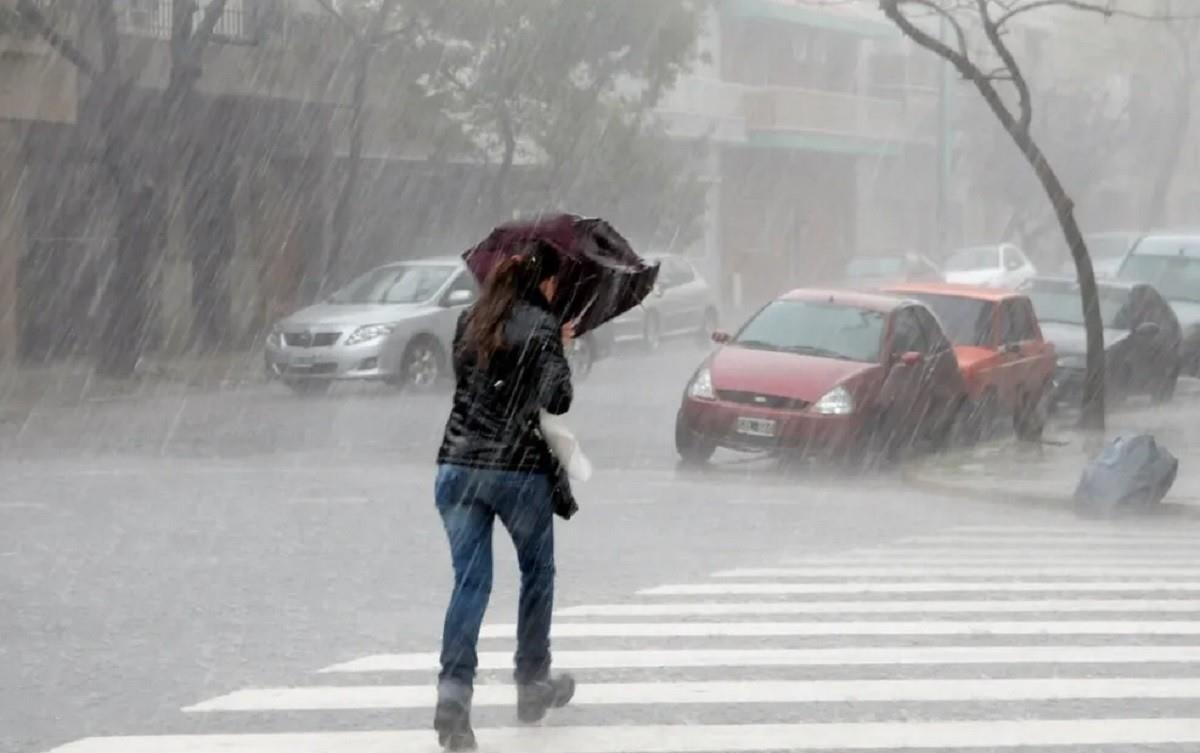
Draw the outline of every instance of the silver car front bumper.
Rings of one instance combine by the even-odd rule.
[[[337,344],[326,347],[294,347],[272,343],[267,346],[265,352],[265,365],[269,377],[282,380],[304,380],[313,379],[336,380],[376,380],[385,378],[388,374],[381,366],[381,355],[385,338],[348,346]]]

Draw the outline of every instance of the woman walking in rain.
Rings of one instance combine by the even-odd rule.
[[[541,410],[563,415],[572,402],[571,374],[563,349],[574,333],[570,325],[562,327],[549,308],[557,289],[560,259],[556,251],[545,243],[531,243],[519,254],[501,261],[490,275],[478,302],[460,318],[454,344],[455,394],[439,455],[435,497],[449,540],[454,572],[454,587],[445,618],[435,723],[440,743],[448,750],[470,750],[476,746],[470,716],[479,632],[489,598],[493,577],[492,530],[497,517],[508,531],[516,549],[521,575],[514,676],[517,686],[517,716],[523,723],[541,720],[549,708],[565,706],[575,693],[571,676],[551,677],[549,642],[554,583],[553,503],[554,485],[549,470],[557,466],[537,427]]]

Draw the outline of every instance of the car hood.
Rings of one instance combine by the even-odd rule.
[[[1184,327],[1192,327],[1200,324],[1200,302],[1176,299],[1168,301],[1180,323]]]
[[[714,388],[718,390],[733,390],[785,397],[790,399],[814,402],[834,387],[857,375],[879,366],[875,364],[729,346],[720,349],[713,357],[710,367]]]
[[[1086,354],[1086,331],[1083,326],[1064,323],[1043,321],[1040,325],[1045,340],[1054,344],[1058,356],[1080,356]],[[1105,348],[1109,347],[1127,337],[1129,333],[1123,330],[1107,328],[1103,330]]]
[[[999,270],[985,269],[982,270],[972,270],[949,272],[945,273],[946,281],[952,283],[978,285],[982,285],[991,283],[1001,276]]]
[[[355,326],[396,322],[426,313],[430,310],[429,304],[340,304],[320,303],[300,310],[281,320],[278,325],[285,328],[292,327],[305,327],[318,325]]]

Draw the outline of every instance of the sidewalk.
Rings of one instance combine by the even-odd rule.
[[[63,407],[82,403],[140,399],[193,390],[227,389],[266,381],[260,357],[258,353],[236,353],[208,356],[187,355],[169,358],[149,358],[139,365],[133,377],[125,380],[107,379],[96,375],[93,364],[89,360],[65,361],[46,366],[6,368],[0,371],[0,422],[21,420],[39,406]]]
[[[1008,503],[1043,506],[1069,506],[1085,463],[1097,454],[1107,441],[1121,434],[1148,433],[1179,459],[1179,476],[1163,504],[1200,515],[1200,384],[1194,383],[1186,387],[1181,383],[1180,393],[1170,405],[1131,404],[1109,415],[1104,436],[1079,432],[1067,420],[1047,427],[1043,445],[1023,444],[1010,437],[971,448],[923,458],[904,468],[905,481],[917,489]]]

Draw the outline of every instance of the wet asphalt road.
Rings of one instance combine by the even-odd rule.
[[[197,392],[61,408],[43,404],[26,422],[0,427],[0,749],[33,753],[86,736],[256,730],[267,731],[425,726],[424,711],[294,715],[202,716],[180,714],[181,707],[240,688],[301,684],[318,668],[373,653],[435,650],[449,581],[448,556],[432,502],[433,459],[449,396],[409,396],[372,386],[341,387],[327,397],[298,399],[276,385],[214,393]],[[673,417],[684,382],[703,353],[681,345],[652,356],[630,355],[601,364],[579,391],[570,420],[599,470],[595,481],[578,491],[583,513],[558,529],[560,606],[628,601],[639,588],[699,581],[722,568],[768,566],[789,557],[842,552],[963,525],[1062,523],[1060,517],[908,492],[893,474],[841,480],[818,472],[782,475],[763,463],[724,462],[704,474],[677,469],[671,441]],[[491,621],[510,621],[514,614],[516,574],[510,546],[500,542]],[[796,719],[795,712],[773,707],[752,714],[751,721]],[[621,719],[663,721],[659,714],[642,710]],[[679,669],[664,669],[645,678],[691,677]],[[810,712],[813,719],[837,719],[843,711]]]

